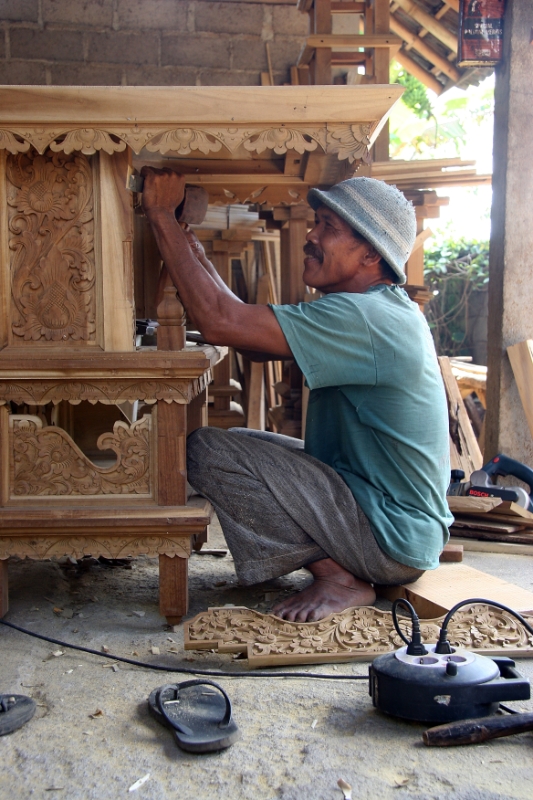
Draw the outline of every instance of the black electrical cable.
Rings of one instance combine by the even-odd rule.
[[[517,619],[529,633],[533,635],[533,627],[517,612],[505,605],[496,601],[489,600],[482,598],[470,598],[456,604],[446,615],[444,619],[440,630],[439,637],[435,652],[440,654],[452,652],[451,646],[448,640],[448,626],[451,619],[458,609],[466,605],[483,604],[499,608],[509,613]]]
[[[207,670],[173,667],[143,662],[98,651],[85,647],[64,642],[23,628],[0,618],[0,623],[17,631],[53,644],[120,662],[152,670],[169,672],[217,677],[246,678],[305,678],[335,680],[368,680],[368,675],[337,675],[302,672],[274,672],[270,673],[262,672],[237,673],[226,671]]]
[[[392,609],[392,618],[395,629],[402,639],[407,645],[407,655],[422,656],[428,654],[427,650],[422,642],[419,618],[412,604],[404,598],[398,598],[393,602]],[[397,609],[398,605],[404,605],[410,612],[412,624],[411,637],[410,641],[404,636],[399,626],[397,618]]]
[[[392,620],[396,631],[405,644],[408,645],[410,644],[410,640],[406,636],[401,629],[398,622],[397,615],[397,606],[401,604],[405,605],[408,609],[410,613],[411,617],[412,625],[414,621],[413,613],[416,613],[412,605],[408,601],[403,598],[399,598],[394,601],[391,612],[392,614]]]

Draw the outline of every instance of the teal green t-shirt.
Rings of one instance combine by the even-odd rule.
[[[449,536],[448,527],[452,521],[446,501],[446,491],[450,476],[448,417],[444,388],[431,335],[424,316],[401,287],[381,284],[363,293],[336,293],[327,295],[314,302],[272,307],[298,365],[302,371],[310,389],[305,438],[305,451],[330,466],[343,478],[367,517],[379,546],[398,562],[421,569],[432,569],[438,566],[440,553]]]

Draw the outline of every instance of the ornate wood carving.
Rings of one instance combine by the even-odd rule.
[[[330,153],[336,153],[340,161],[346,159],[351,163],[358,159],[366,160],[369,155],[371,125],[342,125],[344,126],[328,127],[326,151]]]
[[[244,141],[244,147],[246,150],[260,154],[266,149],[271,149],[277,154],[285,154],[290,148],[301,154],[307,151],[312,151],[317,148],[318,142],[306,131],[301,131],[283,127],[264,130],[256,134],[246,141]]]
[[[102,149],[109,153],[121,151],[128,145],[137,155],[144,148],[151,152],[164,154],[171,152],[181,155],[188,155],[192,152],[199,151],[205,154],[218,152],[224,149],[234,155],[241,147],[251,152],[261,153],[268,149],[272,150],[277,154],[283,154],[290,150],[302,153],[320,148],[326,153],[336,153],[340,161],[346,159],[352,162],[357,159],[368,157],[372,124],[319,124],[314,126],[287,127],[283,125],[275,127],[252,125],[229,127],[206,125],[194,127],[171,128],[158,126],[109,126],[102,128],[55,129],[42,127],[32,129],[17,127],[0,129],[0,149],[6,149],[13,153],[26,152],[31,144],[41,155],[49,148],[55,152],[71,153],[76,150],[88,155]]]
[[[24,141],[20,141],[20,137],[18,138],[9,130],[0,129],[0,149],[5,149],[12,154],[27,152],[30,148],[30,142],[26,140]]]
[[[188,128],[181,128],[168,131],[159,136],[154,137],[145,147],[151,152],[158,152],[164,155],[168,152],[172,151],[180,155],[187,155],[196,150],[206,154],[219,151],[222,147],[222,142],[214,138],[210,131]]]
[[[66,432],[54,426],[44,426],[38,417],[13,415],[10,417],[11,437],[10,494],[13,499],[17,498],[65,496],[94,496],[114,494],[151,495],[151,417],[147,415],[130,426],[122,421],[115,422],[113,432],[102,434],[96,443],[100,450],[114,450],[117,460],[111,467],[105,468],[97,466],[86,457]]]
[[[9,156],[7,162],[7,188],[11,259],[12,331],[15,343],[22,344],[43,341],[79,344],[95,340],[95,285],[93,192],[91,167],[84,155],[69,156],[62,153],[39,155],[34,152]]]
[[[135,537],[131,536],[94,535],[72,536],[46,535],[26,536],[0,537],[0,560],[13,556],[38,560],[54,557],[70,556],[74,558],[81,558],[85,555],[102,556],[110,558],[121,558],[142,555],[154,558],[161,554],[183,558],[188,558],[190,554],[190,535],[150,536]]]
[[[205,374],[196,379],[159,378],[154,380],[144,380],[104,377],[100,379],[80,380],[60,380],[54,379],[18,381],[0,380],[0,404],[10,401],[20,404],[42,405],[64,401],[76,404],[84,400],[94,403],[114,404],[120,402],[142,400],[150,405],[161,399],[169,402],[188,403],[203,390],[212,379],[211,370],[206,370]]]
[[[390,652],[404,645],[393,626],[391,613],[371,607],[353,608],[313,623],[293,623],[245,608],[210,608],[185,624],[184,635],[185,649],[216,649],[225,653],[242,653],[247,655],[250,666],[256,667],[276,665],[305,664],[362,660],[368,661],[380,654]],[[470,649],[479,653],[533,656],[533,639],[514,617],[506,612],[486,605],[476,604],[455,613],[449,628],[449,639],[454,646]],[[432,643],[437,641],[442,618],[421,621],[422,638],[426,642]],[[402,619],[399,624],[408,633],[411,623]],[[529,622],[533,623],[533,615],[524,615]]]
[[[54,141],[50,142],[50,149],[55,152],[64,152],[68,155],[74,151],[80,151],[86,155],[93,154],[99,150],[103,150],[111,155],[115,152],[120,152],[126,149],[126,143],[121,140],[117,141],[106,132],[102,130],[90,129],[76,129],[68,132],[60,142]]]

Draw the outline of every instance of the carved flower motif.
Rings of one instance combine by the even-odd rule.
[[[159,152],[163,155],[170,151],[174,151],[181,155],[186,155],[195,149],[205,154],[219,151],[222,147],[221,142],[208,136],[204,131],[188,128],[178,128],[164,133],[146,145],[146,149],[151,152]]]
[[[62,151],[69,154],[76,150],[81,152],[86,155],[94,154],[98,150],[103,150],[109,154],[122,151],[126,148],[126,143],[123,141],[116,142],[107,132],[96,129],[76,129],[68,132],[63,141],[59,143],[55,142],[51,142],[50,149],[55,152]]]
[[[244,148],[249,151],[256,152],[260,154],[267,149],[271,149],[277,154],[285,154],[287,150],[292,149],[301,154],[307,151],[314,151],[318,146],[316,141],[308,136],[308,138],[300,131],[284,127],[264,130],[248,139],[250,140],[244,142]]]
[[[33,161],[30,167],[23,172],[17,172],[21,179],[16,183],[19,187],[10,205],[16,206],[19,212],[25,215],[34,213],[45,214],[56,219],[67,219],[72,216],[69,200],[65,194],[63,185],[58,179],[56,167],[52,161],[46,159],[42,156],[37,156]]]

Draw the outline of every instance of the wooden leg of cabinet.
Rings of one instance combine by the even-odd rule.
[[[166,618],[169,625],[177,625],[188,610],[188,559],[177,556],[172,557],[162,554],[159,558],[159,584],[160,614]]]

